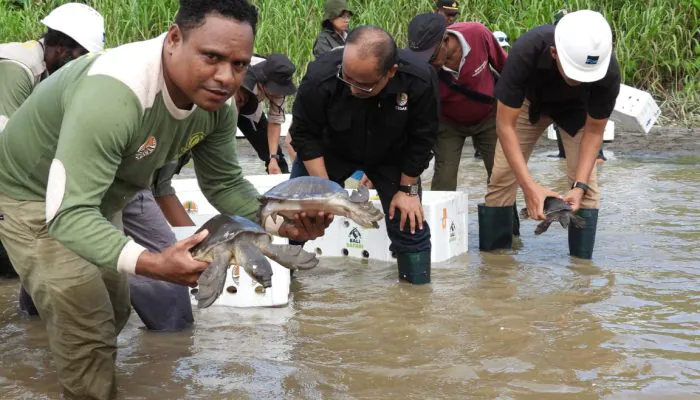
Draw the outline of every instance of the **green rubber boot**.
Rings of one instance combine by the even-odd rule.
[[[513,221],[514,215],[513,206],[497,207],[488,207],[483,203],[478,205],[479,233],[479,249],[483,251],[487,251],[499,249],[511,249],[512,247],[514,226]]]
[[[519,212],[517,206],[518,205],[514,203],[513,208],[513,215],[514,213],[513,220],[513,235],[516,236],[520,236],[520,221]]]
[[[426,251],[410,253],[401,253],[397,255],[399,278],[413,284],[425,284],[430,283],[431,279],[430,275],[431,269],[431,250],[426,250]]]
[[[581,228],[577,228],[570,224],[568,234],[568,239],[570,254],[571,256],[583,259],[591,259],[595,242],[595,238],[597,227],[598,213],[599,209],[580,209],[576,214],[585,220],[585,226]]]

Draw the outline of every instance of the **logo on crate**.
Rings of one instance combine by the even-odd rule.
[[[346,246],[346,247],[351,248],[363,249],[364,247],[362,244],[362,236],[360,231],[356,228],[356,227],[352,229],[348,235],[348,242]]]
[[[455,221],[452,221],[450,226],[449,241],[453,241],[456,240],[456,226],[454,222]]]
[[[198,210],[198,208],[195,202],[190,200],[187,200],[182,204],[184,208],[188,214],[196,214]]]

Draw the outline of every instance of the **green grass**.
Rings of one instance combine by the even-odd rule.
[[[573,10],[589,8],[602,12],[611,23],[616,41],[616,53],[622,69],[624,83],[650,91],[661,105],[663,114],[662,123],[689,126],[700,126],[699,97],[700,86],[700,0],[570,0],[569,5]],[[297,66],[295,81],[299,81],[313,57],[311,51],[313,42],[319,31],[324,0],[252,0],[260,9],[259,31],[256,40],[256,53],[267,54],[274,51],[286,53]],[[108,46],[153,37],[167,29],[177,10],[177,0],[95,0],[86,2],[99,10],[107,18],[106,33]],[[552,21],[553,14],[564,4],[560,1],[542,0],[460,0],[461,20],[480,21],[493,30],[502,30],[508,34],[512,43],[517,37],[531,27]],[[373,24],[381,26],[394,35],[399,45],[405,47],[407,23],[416,14],[431,10],[432,0],[348,0],[356,13],[350,25]],[[68,1],[0,0],[0,42],[20,41],[39,36],[44,30],[38,21],[53,8]],[[9,7],[11,2],[28,4],[20,8]]]

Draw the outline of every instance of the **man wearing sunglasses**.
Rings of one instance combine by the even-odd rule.
[[[403,50],[398,50],[393,38],[381,28],[369,26],[355,28],[349,35],[345,47],[325,53],[311,63],[300,85],[293,108],[293,119],[291,128],[292,144],[309,175],[326,177],[341,184],[358,169],[363,170],[378,192],[386,218],[387,231],[392,244],[390,248],[397,256],[399,278],[414,284],[430,283],[430,259],[431,247],[429,226],[424,220],[421,198],[420,175],[428,165],[436,138],[438,123],[438,103],[437,80],[434,70],[425,63],[418,62]]]

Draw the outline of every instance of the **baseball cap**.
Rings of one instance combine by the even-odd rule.
[[[274,95],[285,96],[295,94],[297,89],[292,80],[292,77],[296,69],[294,64],[290,61],[288,57],[279,53],[272,53],[266,60],[250,67],[249,71],[256,80],[264,85],[267,91]]]
[[[459,11],[458,5],[457,1],[451,0],[436,0],[435,5],[436,8],[443,8],[447,14],[457,14]]]
[[[416,57],[428,63],[436,49],[441,43],[446,30],[446,21],[445,17],[436,13],[424,13],[416,16],[409,22],[408,31],[408,43],[407,50],[415,54]]]

